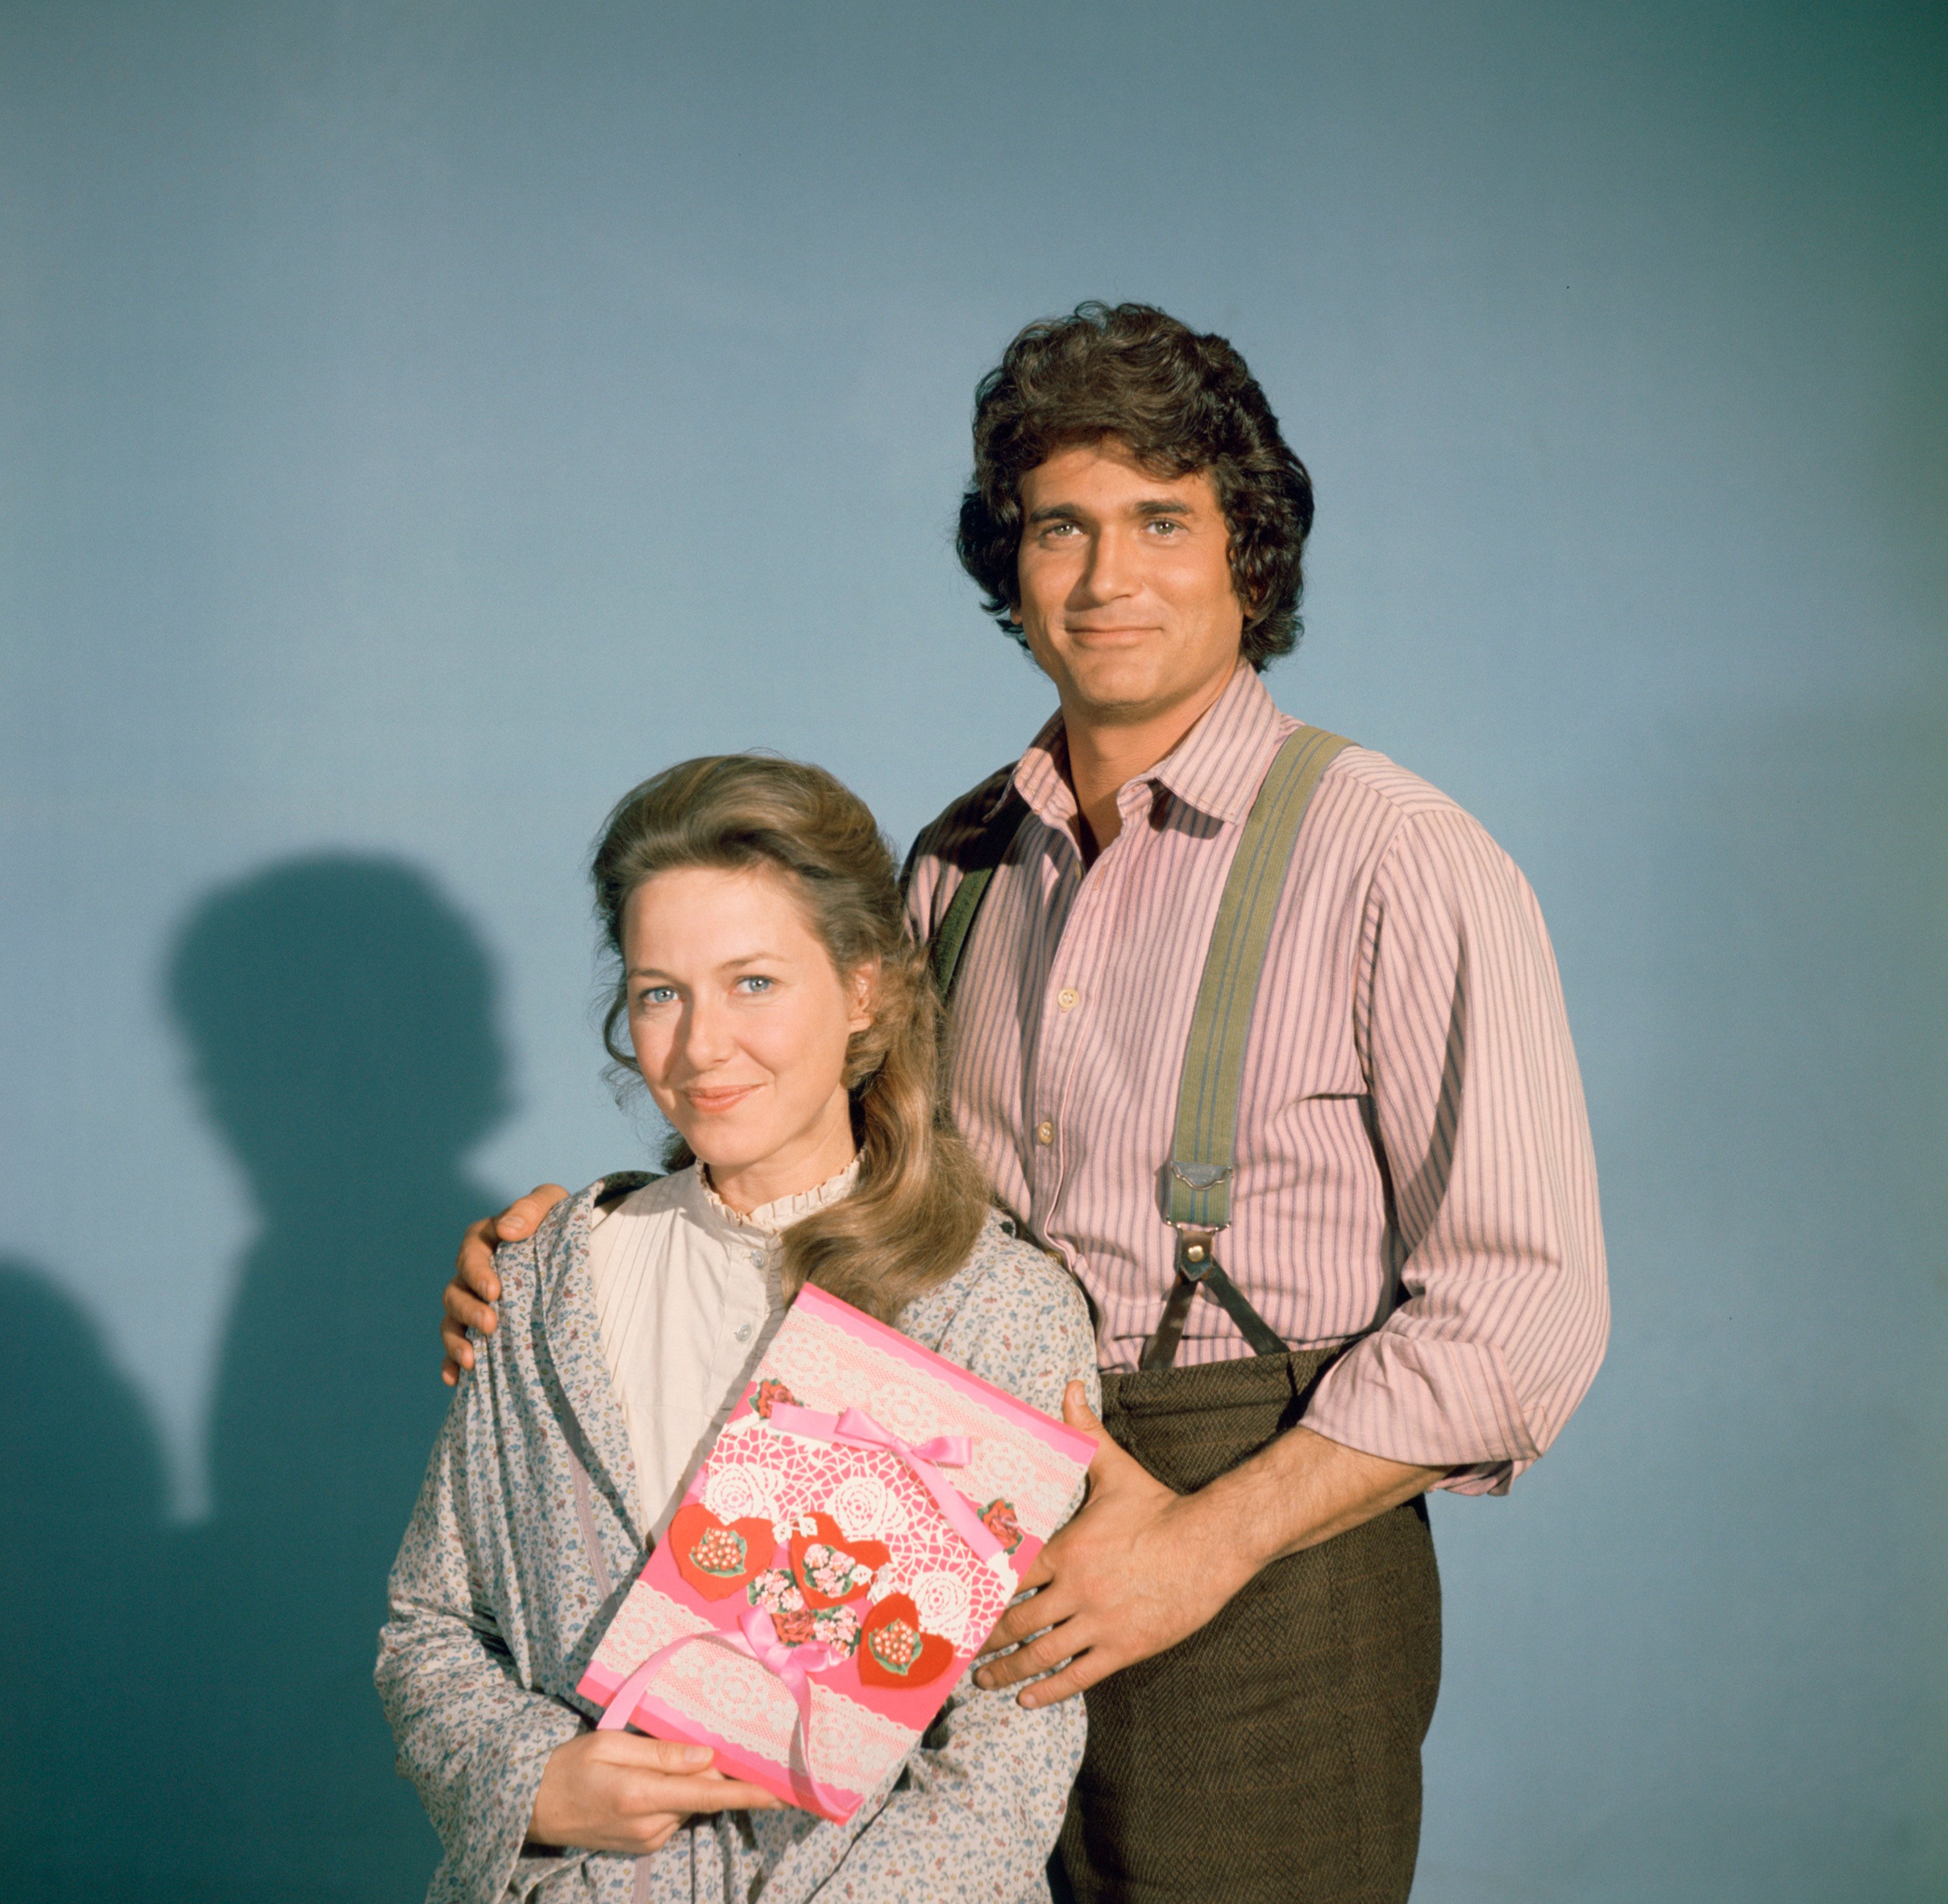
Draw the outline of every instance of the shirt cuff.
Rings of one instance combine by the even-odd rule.
[[[1326,1372],[1307,1409],[1303,1425],[1330,1440],[1404,1464],[1453,1470],[1435,1486],[1462,1493],[1506,1493],[1513,1478],[1540,1457],[1500,1350],[1490,1344],[1411,1336],[1388,1326],[1357,1344]]]

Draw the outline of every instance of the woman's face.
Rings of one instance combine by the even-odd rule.
[[[841,975],[808,923],[785,876],[767,869],[734,871],[690,868],[659,873],[631,893],[625,910],[623,938],[631,1042],[644,1080],[659,1109],[709,1171],[719,1195],[743,1210],[814,1187],[846,1165],[855,1152],[844,1071],[848,1039],[871,1023],[870,972]]]

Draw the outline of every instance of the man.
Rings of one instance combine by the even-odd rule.
[[[1238,353],[1146,306],[1090,306],[1024,330],[981,387],[959,551],[994,612],[1056,684],[1061,708],[1017,763],[951,807],[920,839],[908,873],[916,928],[934,937],[969,874],[991,872],[953,975],[953,1108],[1007,1206],[1081,1280],[1096,1310],[1107,1433],[1071,1393],[1070,1419],[1099,1433],[1090,1502],[1028,1577],[1042,1590],[996,1629],[982,1683],[1027,1685],[1028,1704],[1088,1694],[1091,1735],[1054,1874],[1079,1898],[1397,1900],[1407,1896],[1418,1840],[1420,1750],[1438,1683],[1439,1609],[1424,1494],[1500,1492],[1551,1443],[1593,1378],[1607,1332],[1603,1252],[1587,1118],[1552,956],[1534,898],[1513,864],[1453,802],[1375,752],[1348,746],[1319,778],[1279,890],[1242,1047],[1228,1178],[1228,1205],[1206,1230],[1173,1224],[1179,1082],[1222,894],[1255,800],[1296,723],[1276,710],[1257,674],[1294,644],[1311,486]],[[557,1192],[551,1186],[471,1234],[448,1298],[450,1355],[495,1293],[486,1239],[526,1235]],[[1243,1304],[1205,1300],[1214,1253]]]

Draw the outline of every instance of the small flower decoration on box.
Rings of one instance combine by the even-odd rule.
[[[1013,1503],[1004,1499],[998,1498],[990,1502],[981,1512],[981,1522],[1000,1544],[1004,1554],[1011,1554],[1019,1547],[1023,1537]]]
[[[923,1630],[918,1609],[909,1595],[896,1592],[879,1602],[867,1614],[862,1628],[857,1663],[863,1685],[897,1689],[923,1685],[937,1677],[955,1656],[953,1645],[943,1636]]]
[[[788,1646],[817,1643],[842,1656],[850,1656],[858,1643],[862,1624],[858,1613],[851,1604],[822,1609],[810,1606],[790,1572],[776,1568],[762,1574],[748,1586],[747,1597],[752,1605],[770,1614],[778,1642]]]
[[[726,1523],[699,1501],[688,1502],[672,1518],[667,1538],[680,1576],[706,1599],[717,1600],[737,1592],[771,1564],[777,1547],[771,1522],[761,1518],[744,1518]]]
[[[799,1405],[797,1398],[783,1382],[768,1377],[758,1381],[750,1403],[753,1413],[768,1421],[774,1407],[780,1403],[794,1406]]]
[[[830,1515],[817,1513],[800,1518],[789,1545],[791,1571],[808,1605],[815,1609],[836,1606],[864,1595],[871,1586],[875,1576],[890,1560],[890,1549],[875,1540],[848,1540]]]

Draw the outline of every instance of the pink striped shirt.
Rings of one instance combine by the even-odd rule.
[[[1553,957],[1534,896],[1515,864],[1456,804],[1377,752],[1354,747],[1332,762],[1313,798],[1275,922],[1243,1071],[1230,1212],[1218,1257],[1269,1325],[1294,1348],[1358,1341],[1323,1378],[1304,1419],[1332,1440],[1398,1461],[1454,1469],[1444,1484],[1463,1493],[1500,1492],[1549,1445],[1592,1381],[1608,1334],[1604,1249],[1587,1118]],[[988,890],[959,967],[951,1081],[954,1112],[1008,1208],[1077,1275],[1095,1306],[1102,1366],[1133,1369],[1174,1279],[1165,1186],[1185,1042],[1219,898],[1245,817],[1280,742],[1295,727],[1246,668],[1170,756],[1120,790],[1121,833],[1084,873],[1057,715],[1019,761],[959,801],[923,833],[914,851],[909,904],[922,931],[938,923],[961,876],[958,863],[1013,782],[1030,811]],[[1177,1361],[1184,1367],[1251,1352],[1224,1312],[1203,1296],[1193,1305]]]

